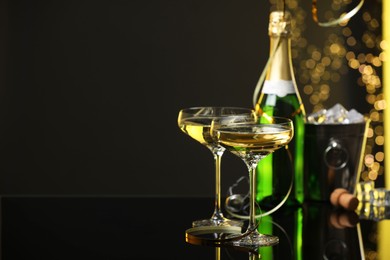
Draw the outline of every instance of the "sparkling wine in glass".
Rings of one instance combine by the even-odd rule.
[[[249,221],[248,226],[244,234],[247,234],[236,240],[233,239],[232,243],[237,246],[251,247],[268,246],[276,244],[280,241],[277,236],[262,234],[258,231],[258,226],[256,220],[256,210],[255,206],[256,190],[256,168],[260,160],[276,150],[288,144],[292,138],[294,133],[292,121],[290,119],[277,117],[261,117],[257,118],[241,116],[232,116],[213,120],[211,128],[212,137],[216,140],[229,151],[243,160],[247,166],[249,171],[249,188],[250,200]]]
[[[178,125],[182,131],[209,149],[213,154],[215,165],[215,205],[214,212],[210,218],[206,219],[196,220],[192,223],[193,227],[206,226],[226,226],[241,227],[244,223],[240,220],[234,220],[224,217],[221,208],[221,174],[220,170],[221,166],[221,158],[225,150],[223,146],[219,145],[219,143],[211,137],[210,130],[211,124],[213,119],[225,117],[226,116],[255,114],[254,110],[249,108],[229,107],[211,107],[193,107],[180,110],[178,117]]]

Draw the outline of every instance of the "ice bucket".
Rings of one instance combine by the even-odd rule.
[[[305,124],[304,167],[305,201],[329,201],[330,195],[335,188],[346,188],[350,193],[354,193],[356,185],[360,178],[360,174],[362,167],[369,120],[361,123],[341,124]]]

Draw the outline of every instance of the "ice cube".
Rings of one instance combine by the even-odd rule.
[[[320,124],[324,122],[326,118],[326,114],[327,110],[326,109],[322,109],[318,111],[310,114],[307,118],[308,122],[314,124]]]
[[[348,111],[347,119],[347,123],[359,123],[364,122],[364,116],[354,109],[352,109]]]
[[[347,118],[348,114],[348,110],[343,107],[342,105],[337,103],[334,106],[327,110],[326,114],[326,118],[324,122],[325,123],[329,124],[338,123],[343,123],[343,121]]]
[[[336,104],[329,109],[322,109],[318,111],[314,112],[307,116],[308,123],[315,124],[343,124],[356,123],[360,123],[364,122],[364,116],[354,109],[348,110],[340,104]]]

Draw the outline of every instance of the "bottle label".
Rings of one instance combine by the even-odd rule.
[[[295,90],[293,81],[283,80],[266,80],[264,83],[262,91],[265,94],[274,94],[280,97],[283,97],[289,94],[294,94]]]

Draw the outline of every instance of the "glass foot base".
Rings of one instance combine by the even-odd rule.
[[[234,220],[223,218],[225,219],[211,219],[197,220],[192,222],[192,226],[194,227],[211,226],[227,226],[242,227],[243,225],[243,221],[238,220]]]
[[[245,236],[240,239],[236,240],[234,240],[231,242],[234,246],[249,247],[250,247],[271,246],[279,243],[279,239],[277,236],[261,234],[258,232],[254,231]],[[230,237],[233,237],[237,235],[234,235]]]

